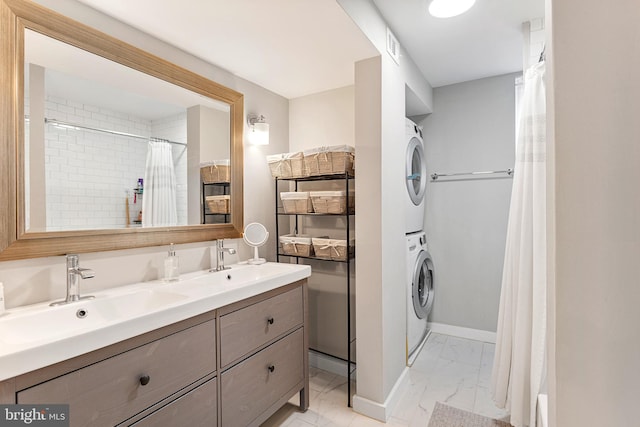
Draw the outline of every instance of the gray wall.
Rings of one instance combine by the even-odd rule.
[[[505,242],[512,180],[497,174],[490,178],[440,179],[434,183],[430,178],[427,185],[425,230],[427,234],[429,249],[434,261],[436,295],[430,322],[496,332]],[[428,175],[435,173],[512,169],[514,163],[515,115],[515,92],[514,81],[518,74],[508,74],[434,89],[434,112],[420,123],[424,126],[424,136]]]

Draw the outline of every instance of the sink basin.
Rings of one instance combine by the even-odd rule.
[[[274,281],[279,279],[286,275],[291,274],[291,264],[266,263],[258,265],[240,264],[233,265],[228,269],[221,271],[210,272],[200,275],[183,279],[182,280],[165,285],[163,289],[173,293],[178,293],[192,297],[197,297],[205,295],[213,295],[225,293],[231,291],[238,291],[240,288],[251,287],[259,283],[268,285],[270,281]]]
[[[118,295],[101,295],[93,299],[79,301],[60,306],[52,307],[45,305],[23,313],[9,314],[0,318],[0,342],[6,345],[12,345],[43,341],[48,341],[91,330],[124,318],[131,318],[150,313],[178,303],[187,297],[180,294],[151,290],[142,290],[135,292]]]
[[[52,307],[47,303],[7,310],[0,318],[0,381],[50,365],[207,312],[305,278],[310,277],[311,269],[306,265],[267,263],[260,265],[234,265],[228,270],[220,272],[195,272],[182,275],[180,281],[169,283],[157,281],[134,284],[93,293],[95,298]]]

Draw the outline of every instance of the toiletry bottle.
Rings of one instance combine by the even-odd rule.
[[[164,261],[164,280],[168,282],[177,281],[179,277],[179,259],[176,255],[174,248],[174,244],[172,243],[169,250],[167,258]]]
[[[0,282],[0,317],[5,311],[4,290],[3,284],[4,283]]]

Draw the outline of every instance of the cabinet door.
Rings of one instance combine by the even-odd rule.
[[[19,392],[17,398],[17,403],[65,403],[70,405],[70,418],[71,426],[92,426],[115,425],[134,415],[212,372],[216,370],[215,355],[215,320],[206,322],[54,379]]]
[[[303,354],[305,350],[303,344],[303,329],[300,328],[225,372],[221,376],[221,398],[222,426],[250,426],[254,420],[281,398],[298,386],[304,381]]]
[[[220,318],[221,354],[221,367],[225,367],[232,362],[294,328],[303,324],[303,310],[304,304],[302,296],[302,288],[298,287],[289,291],[223,316]]]
[[[135,423],[130,425],[137,427],[174,427],[178,426],[201,427],[217,427],[217,404],[216,379],[212,379],[155,412]]]

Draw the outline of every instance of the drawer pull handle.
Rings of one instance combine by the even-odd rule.
[[[273,365],[269,365],[268,368],[269,372],[272,373],[275,371],[275,366]]]
[[[149,375],[144,375],[139,378],[139,381],[142,386],[146,386],[150,381],[150,379]]]
[[[274,321],[274,318],[270,317],[267,320],[268,324],[273,325]]]

